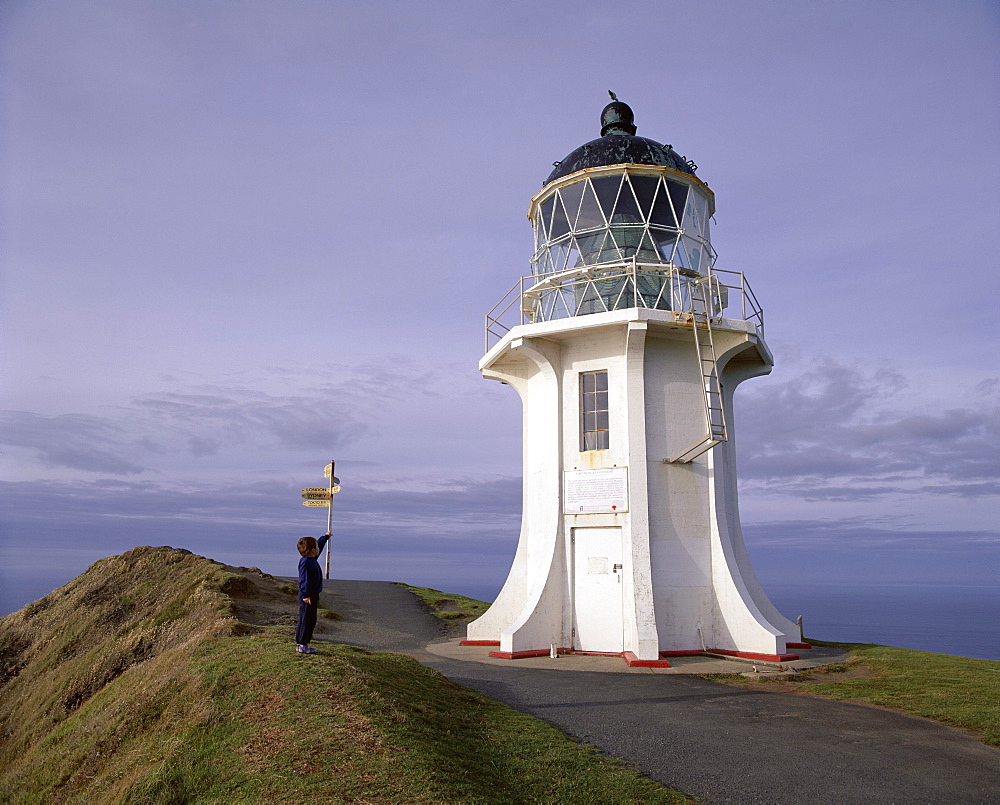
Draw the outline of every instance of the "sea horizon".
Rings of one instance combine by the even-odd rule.
[[[764,583],[764,588],[771,600],[782,613],[793,621],[801,614],[806,638],[835,642],[873,643],[930,652],[1000,661],[1000,585],[919,584],[890,582],[879,584],[825,582],[821,583]],[[8,578],[0,591],[0,617],[5,616],[46,595],[69,581],[34,577]],[[456,583],[445,592],[465,595],[482,600],[494,600],[497,591],[496,584]]]

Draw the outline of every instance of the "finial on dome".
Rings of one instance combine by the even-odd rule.
[[[635,135],[634,114],[631,108],[625,103],[618,100],[614,91],[608,90],[612,102],[605,107],[601,116],[602,127],[601,132],[602,137],[610,134],[621,135]]]

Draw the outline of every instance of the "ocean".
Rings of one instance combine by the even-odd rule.
[[[764,588],[777,608],[792,620],[802,614],[806,637],[828,641],[874,643],[954,655],[1000,660],[1000,586],[964,586],[899,584],[877,586],[842,584],[764,584]],[[45,579],[35,576],[29,579],[6,578],[0,593],[0,616],[13,612],[64,583],[67,579]],[[474,583],[463,584],[456,582],[448,592],[459,593],[490,601],[497,591],[494,587],[480,588]]]
[[[765,584],[764,588],[779,611],[794,620],[799,615],[803,615],[803,629],[807,638],[841,642],[875,643],[926,651],[995,660],[1000,660],[1000,586],[966,586],[901,584],[876,586],[841,584]]]

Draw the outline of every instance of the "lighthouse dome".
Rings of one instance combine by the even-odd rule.
[[[543,184],[547,184],[583,169],[622,164],[635,164],[667,167],[694,176],[696,167],[685,158],[676,153],[670,145],[663,145],[651,139],[637,136],[632,109],[625,103],[615,99],[602,110],[601,120],[602,124],[601,137],[586,143],[573,151],[557,164]]]

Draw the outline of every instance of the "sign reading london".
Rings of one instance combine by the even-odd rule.
[[[611,468],[605,469],[566,471],[564,475],[564,514],[613,513],[627,511],[627,468]]]

